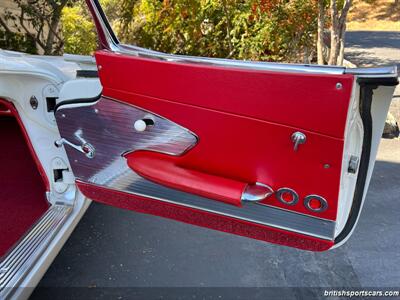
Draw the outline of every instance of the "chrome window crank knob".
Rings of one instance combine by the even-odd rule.
[[[150,126],[154,125],[154,121],[150,118],[142,118],[144,119],[139,119],[135,121],[134,125],[134,129],[139,132],[142,132],[146,130],[148,126]]]
[[[142,132],[146,130],[147,126],[146,122],[144,120],[140,119],[136,121],[135,120],[134,126],[135,130],[139,132]]]
[[[305,143],[306,141],[306,135],[304,133],[297,131],[292,134],[291,139],[294,144],[294,151],[296,151],[298,150],[298,146]]]

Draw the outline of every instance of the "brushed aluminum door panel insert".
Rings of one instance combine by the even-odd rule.
[[[71,104],[61,105],[56,112],[56,118],[61,137],[73,143],[80,143],[76,136],[76,132],[80,132],[83,138],[95,148],[95,156],[90,158],[71,147],[65,146],[73,172],[77,180],[120,191],[210,212],[307,235],[333,241],[334,235],[335,222],[258,203],[244,203],[242,207],[237,207],[210,199],[169,188],[143,178],[130,169],[123,155],[138,150],[149,150],[172,155],[181,155],[197,144],[197,138],[195,134],[173,122],[140,108],[105,97],[93,103]],[[154,121],[154,125],[150,126],[140,133],[133,128],[136,120],[150,117]]]

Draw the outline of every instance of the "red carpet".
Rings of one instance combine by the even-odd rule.
[[[33,159],[17,121],[14,117],[9,116],[0,116],[0,204],[0,260],[12,247],[40,217],[47,210],[48,206],[45,196],[46,188]]]

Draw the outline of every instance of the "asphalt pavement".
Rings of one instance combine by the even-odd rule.
[[[350,240],[343,247],[322,253],[314,253],[278,246],[160,218],[93,203],[43,278],[31,299],[49,299],[62,298],[87,299],[91,297],[98,299],[249,299],[264,299],[268,295],[280,299],[321,299],[324,292],[313,288],[387,288],[400,287],[400,140],[382,140],[374,173],[359,224]],[[384,60],[390,63],[398,63],[400,58],[391,58],[400,52],[400,33],[354,33],[347,34],[351,53],[357,58],[356,52],[368,59],[379,64]]]

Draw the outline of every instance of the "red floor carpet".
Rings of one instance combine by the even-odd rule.
[[[40,217],[47,209],[48,205],[45,196],[46,189],[43,181],[37,169],[35,164],[16,119],[12,117],[0,116],[0,260],[13,246]]]

